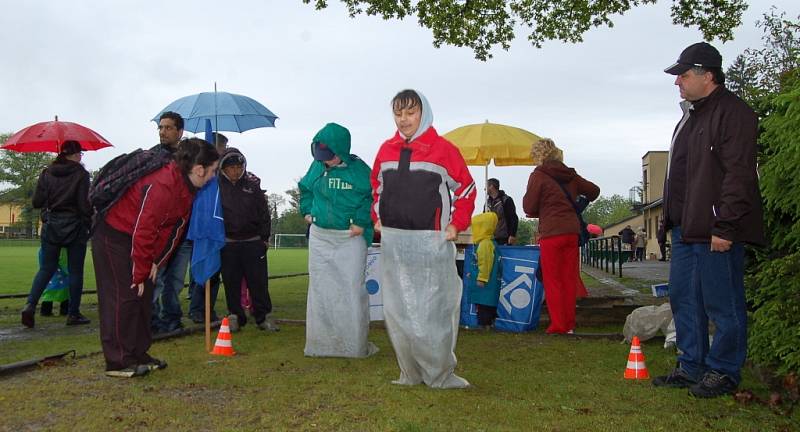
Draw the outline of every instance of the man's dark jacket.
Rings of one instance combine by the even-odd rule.
[[[736,242],[745,242],[758,245],[764,245],[763,218],[756,163],[757,116],[747,104],[722,86],[718,86],[709,96],[690,104],[688,119],[674,140],[671,165],[675,160],[675,154],[684,151],[686,167],[670,167],[664,193],[665,198],[664,209],[667,229],[680,223],[683,242],[691,243],[709,243],[712,235]],[[670,207],[670,201],[681,198],[674,196],[682,191],[683,205]],[[685,178],[671,178],[677,169],[685,174]],[[670,211],[677,212],[676,208],[680,208],[680,215],[671,215]]]
[[[513,201],[503,190],[499,190],[497,198],[487,197],[487,204],[488,210],[495,212],[498,216],[499,221],[494,234],[495,239],[506,239],[511,236],[516,237],[518,226],[518,218],[515,205]]]
[[[264,190],[261,189],[260,180],[257,176],[247,171],[245,162],[245,171],[240,179],[235,183],[230,180],[220,171],[219,180],[220,194],[224,220],[226,238],[233,240],[248,240],[258,237],[263,241],[268,241],[270,235],[271,225],[270,214]],[[232,153],[240,153],[234,148],[228,148],[221,159],[220,165]]]

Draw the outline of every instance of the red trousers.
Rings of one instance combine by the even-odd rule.
[[[575,308],[579,274],[578,261],[578,234],[563,234],[540,239],[540,263],[542,271],[546,303],[550,320],[550,324],[546,331],[550,333],[565,333],[575,328]]]

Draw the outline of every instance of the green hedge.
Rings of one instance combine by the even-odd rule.
[[[769,247],[755,252],[755,264],[751,267],[747,280],[747,292],[752,311],[751,318],[749,353],[750,358],[757,363],[776,366],[779,373],[800,372],[800,267],[800,178],[800,74],[800,69],[784,78],[782,91],[771,99],[771,114],[762,120],[760,140],[761,148],[760,184],[764,203],[766,231],[768,235]]]

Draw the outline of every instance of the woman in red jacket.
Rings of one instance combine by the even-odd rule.
[[[101,342],[106,362],[106,375],[117,377],[143,376],[151,370],[166,368],[166,362],[151,357],[148,353],[152,339],[150,327],[153,285],[158,268],[167,263],[187,226],[195,192],[214,176],[219,156],[214,146],[200,139],[193,138],[181,141],[174,161],[136,181],[109,210],[103,220],[99,221],[92,240],[92,253],[94,261],[100,319]]]
[[[529,177],[526,193],[523,199],[523,208],[527,217],[539,217],[539,228],[542,271],[546,302],[550,321],[547,333],[573,333],[575,325],[575,307],[579,273],[578,264],[578,237],[580,226],[576,212],[565,191],[569,194],[571,200],[575,200],[579,195],[583,195],[590,201],[596,200],[600,191],[599,187],[578,175],[575,170],[563,164],[561,152],[550,139],[545,138],[533,144],[531,151],[532,158],[541,162]]]

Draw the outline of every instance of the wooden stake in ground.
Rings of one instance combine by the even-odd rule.
[[[211,326],[210,320],[211,316],[210,295],[210,277],[205,283],[205,320],[204,318],[205,326],[205,343],[206,351],[210,353],[212,349],[211,344]]]

